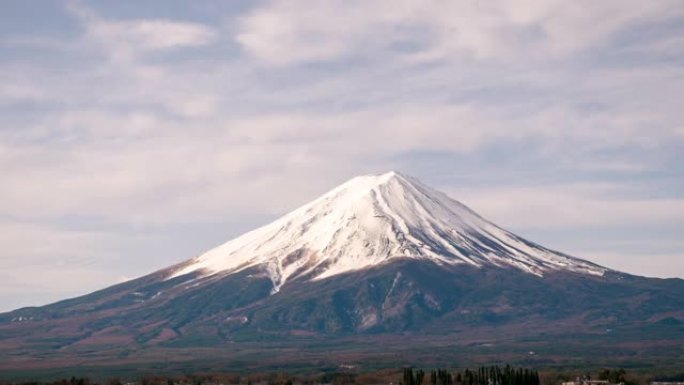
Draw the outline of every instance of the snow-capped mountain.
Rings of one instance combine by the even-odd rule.
[[[479,355],[491,360],[492,348],[517,359],[530,360],[529,351],[544,350],[549,357],[585,357],[593,363],[597,355],[627,357],[680,357],[684,339],[684,281],[653,279],[628,275],[559,253],[525,240],[485,220],[464,205],[414,179],[395,172],[355,178],[273,222],[185,262],[84,296],[36,308],[25,308],[0,315],[0,371],[41,366],[136,364],[143,361],[164,368],[176,359],[183,370],[192,362],[205,371],[207,362],[214,359],[221,371],[229,361],[242,371],[245,361],[271,368],[286,364],[336,366],[353,358],[359,365],[382,358],[390,367],[417,360],[427,363],[462,362]],[[570,348],[579,341],[592,345],[594,349]]]
[[[303,277],[315,280],[379,265],[397,258],[410,258],[430,261],[442,265],[459,265],[511,267],[540,276],[549,271],[569,271],[601,276],[608,270],[586,261],[561,254],[524,240],[484,219],[459,202],[423,184],[416,179],[396,172],[356,177],[330,191],[312,202],[301,207],[265,226],[245,234],[193,259],[170,274],[171,278],[194,272],[204,275],[230,274],[255,266],[263,266],[273,281],[276,292],[289,279]]]

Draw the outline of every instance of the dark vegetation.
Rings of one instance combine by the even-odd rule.
[[[423,369],[405,368],[401,370],[384,370],[363,373],[341,368],[335,371],[304,374],[297,374],[281,372],[233,373],[202,373],[179,375],[147,375],[136,378],[102,378],[74,377],[47,381],[3,380],[0,372],[0,385],[316,385],[320,384],[341,385],[378,385],[382,384],[393,385],[559,385],[563,382],[579,379],[589,379],[608,380],[611,384],[646,385],[654,381],[668,381],[672,382],[684,380],[684,373],[670,373],[628,372],[624,369],[603,369],[593,372],[538,370],[526,368],[516,368],[506,365],[505,367],[495,366],[480,367],[476,369]]]
[[[654,377],[654,381],[659,382],[684,382],[684,372],[674,374],[666,375],[658,375]]]
[[[458,371],[452,372],[442,369],[432,370],[426,379],[426,373],[421,369],[415,371],[411,368],[404,369],[402,385],[426,385],[429,379],[429,385],[452,385],[456,384],[465,385],[540,385],[539,373],[537,371],[524,368],[513,368],[509,366],[502,368],[495,366],[489,367],[481,367],[475,371],[467,369],[463,372]]]

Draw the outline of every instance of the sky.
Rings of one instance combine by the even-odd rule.
[[[684,277],[684,2],[680,0],[637,0],[341,1],[44,1],[4,0],[0,22],[0,311],[52,302],[137,277],[191,257],[284,214],[354,176],[396,170],[414,176],[456,198],[495,223],[540,244],[623,271],[650,277]]]

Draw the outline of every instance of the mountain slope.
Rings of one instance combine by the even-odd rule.
[[[524,240],[488,222],[460,203],[410,177],[393,172],[383,174],[357,177],[345,183],[312,202],[263,227],[228,242],[190,261],[170,276],[175,277],[191,272],[206,274],[230,274],[259,264],[266,268],[277,291],[288,279],[305,276],[314,279],[321,279],[351,271],[364,269],[400,257],[428,260],[445,265],[467,264],[478,267],[489,266],[509,266],[540,276],[549,271],[572,271],[601,276],[608,270],[594,264],[558,253]]]
[[[547,349],[547,361],[596,357],[599,353],[617,360],[636,357],[663,362],[663,354],[676,360],[684,343],[684,281],[642,278],[617,272],[543,247],[501,229],[458,202],[408,176],[393,172],[380,175],[357,177],[275,221],[190,260],[143,277],[76,298],[37,308],[26,308],[0,315],[0,368],[50,366],[88,363],[101,365],[195,359],[201,364],[211,358],[197,358],[196,352],[211,349],[213,357],[265,365],[276,362],[340,362],[355,357],[359,360],[381,359],[391,365],[402,357],[429,360],[436,349],[448,349],[439,356],[473,360],[480,352],[476,346],[509,346],[500,351],[525,360],[529,350]],[[567,351],[557,346],[567,346],[586,340],[587,351]],[[295,349],[299,354],[283,356],[279,351]],[[391,344],[393,351],[382,350],[376,343]],[[392,342],[397,335],[402,344]]]

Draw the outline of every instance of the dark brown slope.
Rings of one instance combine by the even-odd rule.
[[[234,275],[199,278],[189,275],[166,281],[164,271],[81,297],[38,308],[27,308],[0,315],[0,368],[71,365],[77,362],[105,365],[129,362],[171,360],[211,361],[215,356],[230,359],[244,358],[246,349],[260,357],[259,365],[268,366],[274,362],[306,360],[317,351],[317,346],[325,346],[330,356],[377,358],[381,361],[402,360],[409,351],[415,359],[433,357],[434,349],[424,349],[429,346],[446,350],[443,357],[449,357],[449,346],[461,352],[479,344],[494,347],[496,354],[511,355],[511,359],[524,359],[531,349],[558,344],[569,346],[583,338],[586,347],[601,345],[583,352],[581,346],[569,352],[556,352],[550,355],[561,361],[567,356],[586,358],[602,350],[608,359],[618,350],[647,361],[664,351],[676,359],[684,342],[684,280],[660,280],[613,273],[600,277],[569,273],[553,273],[540,277],[510,269],[445,266],[413,260],[399,261],[314,282],[303,279],[288,282],[277,294],[271,295],[272,283],[257,267]],[[403,343],[388,352],[365,342],[398,337]],[[275,345],[297,349],[297,355],[273,355]],[[195,355],[198,350],[212,350],[211,357]]]

